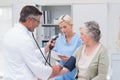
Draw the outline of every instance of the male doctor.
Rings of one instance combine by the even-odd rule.
[[[46,80],[51,76],[57,73],[63,67],[57,66],[51,66],[53,67],[46,66],[42,63],[40,54],[42,54],[36,50],[36,45],[34,40],[32,36],[31,35],[35,28],[38,27],[38,26],[40,22],[40,18],[42,14],[38,9],[33,6],[28,5],[24,7],[23,7],[21,11],[20,16],[19,23],[15,24],[13,28],[9,31],[8,31],[3,40],[4,45],[5,49],[5,60],[6,64],[5,67],[4,80],[39,80]],[[50,41],[49,42],[45,47],[43,52],[45,53],[49,51],[49,45],[51,44]]]

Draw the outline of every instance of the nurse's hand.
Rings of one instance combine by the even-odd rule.
[[[62,60],[66,62],[69,58],[68,56],[58,55],[58,57],[62,59]]]

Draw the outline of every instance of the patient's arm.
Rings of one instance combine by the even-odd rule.
[[[60,72],[56,74],[52,74],[49,78],[53,78],[64,74],[70,71],[68,69],[64,67]]]
[[[52,78],[58,76],[59,76],[68,72],[68,71],[72,71],[75,67],[76,59],[73,57],[75,56],[71,56],[67,62],[62,66],[65,66],[58,71],[57,72],[56,74],[53,74],[49,77]],[[60,66],[60,65],[59,64],[59,66]]]
[[[62,60],[66,62],[69,58],[70,57],[66,56],[58,55],[58,57],[62,59]]]

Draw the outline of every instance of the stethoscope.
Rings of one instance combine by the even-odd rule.
[[[33,40],[34,38],[35,43],[37,46],[44,59],[45,60],[45,64],[46,63],[51,67],[52,67],[50,63],[49,61],[48,63],[48,58],[47,60],[43,53],[37,41],[34,36],[34,33],[32,32],[28,29],[32,34]],[[32,26],[32,22],[30,22],[31,26],[30,25],[31,30],[33,30]],[[48,55],[47,57],[49,57]],[[49,55],[50,55],[50,54],[49,53]]]
[[[48,54],[47,58],[45,57],[37,41],[34,36],[33,32],[32,31],[32,36],[39,50],[43,57],[45,61],[45,65],[48,64],[51,68],[52,66],[50,63],[51,55],[51,51],[53,48],[52,44],[51,46],[50,44],[49,47],[50,50]],[[52,38],[51,43],[57,39],[58,37],[59,36],[54,36],[56,37]],[[31,24],[31,30],[32,28],[32,22]]]
[[[45,66],[47,64],[51,67],[53,66],[50,64],[51,56],[51,51],[53,48],[52,44],[51,46],[50,44],[49,47],[50,50],[48,54],[47,58],[45,57],[37,41],[34,36],[33,32],[32,31],[32,36],[37,46],[43,57],[45,61]],[[52,37],[51,43],[57,39],[58,38],[58,34],[56,37],[55,35],[53,39]]]
[[[45,57],[37,41],[34,36],[33,32],[32,31],[32,36],[39,50],[43,57],[45,61],[45,66],[47,62],[47,64],[51,67],[53,66],[50,64],[51,54],[51,50],[50,50],[48,55],[47,58]],[[49,58],[49,62],[48,60]]]

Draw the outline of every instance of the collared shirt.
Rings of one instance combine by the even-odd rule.
[[[46,66],[43,64],[41,59],[42,59],[40,54],[42,54],[36,50],[35,44],[32,37],[31,37],[30,33],[27,29],[26,27],[19,23],[17,24],[15,24],[15,25],[5,36],[3,40],[4,45],[5,49],[5,63],[6,61],[5,65],[4,80],[37,80],[39,78],[43,80],[47,80],[50,75],[52,71],[51,67]]]

